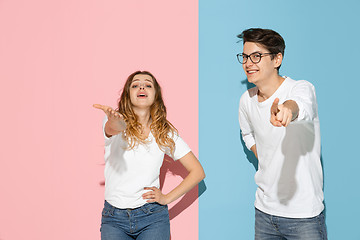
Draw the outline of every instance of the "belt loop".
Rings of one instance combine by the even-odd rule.
[[[129,209],[126,209],[126,212],[129,218],[131,218],[131,209],[127,208]]]

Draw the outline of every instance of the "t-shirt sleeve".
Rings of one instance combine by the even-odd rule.
[[[181,158],[191,151],[191,149],[190,148],[180,136],[176,134],[175,133],[173,139],[175,143],[175,147],[174,154],[171,154],[169,149],[168,151],[167,149],[166,154],[168,155],[175,161]]]
[[[105,146],[107,146],[111,144],[113,137],[110,137],[110,138],[106,136],[105,131],[105,125],[108,119],[106,115],[105,116],[103,120],[103,124],[102,126],[103,130],[103,134],[105,142]]]
[[[239,121],[241,132],[241,134],[246,146],[250,151],[252,149],[250,149],[254,144],[255,146],[255,139],[253,130],[246,111],[245,109],[244,96],[240,99],[239,110]]]
[[[315,88],[312,84],[306,81],[302,80],[299,80],[291,90],[289,98],[285,100],[294,100],[297,104],[299,108],[299,112],[298,117],[293,121],[312,121],[318,116],[317,103],[316,97]]]

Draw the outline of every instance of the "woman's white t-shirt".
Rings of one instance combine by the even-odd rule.
[[[150,131],[147,144],[139,144],[129,151],[127,141],[123,139],[122,133],[113,136],[109,138],[105,135],[105,123],[108,121],[106,116],[103,122],[103,130],[105,141],[105,200],[113,206],[123,209],[128,208],[136,208],[145,204],[147,200],[142,198],[142,194],[150,190],[144,190],[144,187],[160,187],[159,180],[160,169],[162,165],[165,153],[177,161],[191,151],[191,150],[179,135],[174,134],[173,139],[175,143],[175,150],[172,156],[169,151],[163,152],[158,146],[152,133]]]

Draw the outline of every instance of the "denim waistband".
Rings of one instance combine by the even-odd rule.
[[[118,208],[114,206],[113,206],[105,200],[104,207],[105,208],[111,209],[113,211],[124,211],[129,212],[136,213],[140,211],[142,211],[146,213],[148,212],[152,205],[157,205],[162,206],[162,205],[156,202],[152,203],[147,203],[141,206],[134,208]]]

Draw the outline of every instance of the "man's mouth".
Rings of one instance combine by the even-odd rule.
[[[249,74],[252,74],[258,72],[258,70],[247,70],[248,75]]]

